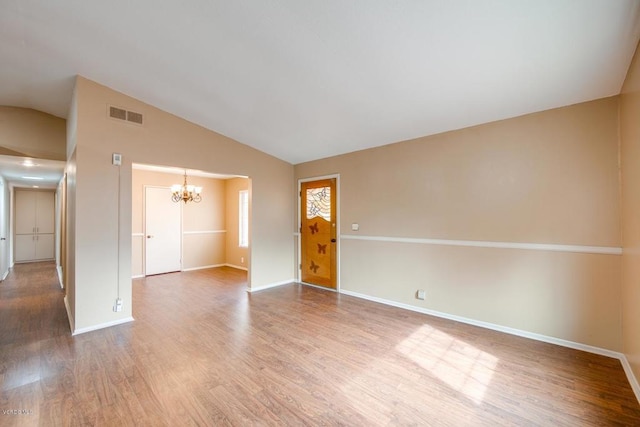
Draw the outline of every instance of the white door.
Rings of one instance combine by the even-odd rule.
[[[36,228],[37,218],[36,214],[37,210],[37,193],[39,192],[26,190],[24,191],[18,189],[15,193],[15,234],[19,235],[34,234],[36,233]]]
[[[41,234],[54,234],[55,230],[55,192],[36,192],[36,233]]]
[[[181,204],[171,201],[171,192],[170,188],[150,187],[145,187],[145,275],[151,275],[172,272],[181,270]]]
[[[15,225],[14,258],[15,262],[35,261],[53,259],[55,255],[55,235],[55,192],[49,191],[16,190],[15,195]]]
[[[55,249],[54,234],[37,234],[35,242],[35,251],[34,260],[44,260],[53,259],[55,254],[54,251]]]
[[[33,261],[36,260],[36,240],[37,235],[33,234],[16,234],[14,242],[14,261],[17,262]]]

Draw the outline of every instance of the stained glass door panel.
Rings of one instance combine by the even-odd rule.
[[[305,182],[301,184],[301,278],[303,282],[336,289],[336,221],[335,178],[310,182]]]

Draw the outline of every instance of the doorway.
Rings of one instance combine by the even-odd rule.
[[[145,275],[152,275],[173,272],[181,270],[181,205],[172,201],[170,187],[159,187],[145,186]]]
[[[305,283],[332,289],[337,289],[337,231],[338,227],[337,220],[337,177],[328,177],[309,181],[300,181],[300,280]]]

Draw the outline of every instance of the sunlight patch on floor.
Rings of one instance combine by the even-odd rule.
[[[465,342],[425,324],[411,335],[399,343],[395,349],[451,387],[460,392],[477,404],[482,402],[486,391],[490,383],[499,359]]]

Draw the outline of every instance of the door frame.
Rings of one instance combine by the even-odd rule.
[[[10,269],[10,253],[11,231],[9,227],[10,209],[10,198],[9,183],[4,178],[0,178],[0,237],[2,237],[6,240],[0,241],[0,246],[3,248],[0,252],[0,282],[6,279]]]
[[[170,190],[171,186],[167,186],[148,184],[144,184],[143,187],[142,208],[143,230],[143,257],[142,262],[143,278],[148,275],[146,270],[147,254],[147,241],[146,237],[147,233],[146,226],[146,192],[147,188],[157,188]],[[183,262],[184,258],[183,247],[184,234],[183,229],[183,218],[184,214],[183,209],[183,203],[177,201],[180,205],[180,272],[182,272],[184,267]]]
[[[341,238],[340,227],[340,174],[331,174],[298,179],[297,192],[298,196],[297,211],[297,231],[294,233],[297,238],[297,266],[296,266],[298,282],[308,286],[316,287],[322,289],[340,293],[341,288],[340,271]],[[301,214],[302,203],[301,196],[301,188],[303,182],[312,182],[324,179],[335,179],[336,181],[336,241],[336,288],[333,289],[304,282],[302,282],[302,272],[300,267],[302,251],[301,232],[300,233],[302,219]]]

